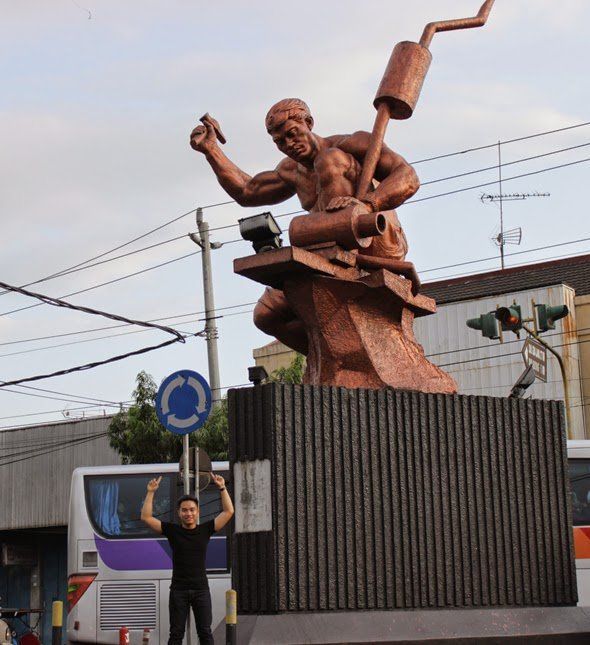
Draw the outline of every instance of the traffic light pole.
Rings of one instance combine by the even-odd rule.
[[[220,248],[220,244],[211,245],[209,235],[209,225],[203,218],[202,208],[197,208],[196,218],[199,234],[192,233],[188,236],[201,247],[203,285],[205,309],[205,335],[207,344],[208,370],[209,380],[212,392],[212,400],[213,406],[219,405],[221,398],[217,341],[218,337],[218,330],[216,324],[216,316],[214,300],[211,259],[211,248]]]
[[[547,342],[545,342],[535,330],[530,328],[526,324],[522,323],[522,328],[531,336],[542,345],[557,359],[561,372],[564,391],[564,398],[566,413],[568,439],[573,439],[573,426],[571,416],[570,405],[569,386],[564,363],[562,358],[559,353],[554,350]]]

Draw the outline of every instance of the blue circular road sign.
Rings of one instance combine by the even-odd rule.
[[[157,415],[162,425],[175,434],[184,435],[192,432],[198,429],[204,424],[208,417],[211,409],[212,399],[210,386],[202,375],[190,370],[180,370],[168,376],[161,384],[156,397],[156,409]]]

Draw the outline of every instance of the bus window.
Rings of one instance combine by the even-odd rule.
[[[571,491],[571,496],[573,519],[574,526],[583,526],[590,525],[590,459],[583,459],[578,458],[569,460],[569,464]]]
[[[86,503],[89,517],[96,532],[106,538],[121,538],[154,537],[154,533],[140,520],[141,510],[146,492],[147,483],[154,476],[147,474],[87,476],[85,482]],[[174,475],[164,475],[154,498],[153,509],[153,516],[163,521],[172,521],[172,498]]]

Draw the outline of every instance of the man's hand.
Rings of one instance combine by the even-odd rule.
[[[367,204],[359,200],[352,196],[339,196],[331,199],[326,208],[326,211],[334,211],[342,209],[352,205],[359,205],[363,206],[366,210],[366,212],[370,212],[370,209]]]
[[[159,487],[160,481],[161,483],[162,476],[159,476],[156,480],[156,478],[150,480],[147,485],[147,491],[152,493],[156,491]]]
[[[217,475],[212,472],[211,473],[211,479],[216,486],[220,489],[224,488],[225,486],[225,481],[223,477],[219,475]]]
[[[218,122],[207,113],[201,118],[202,124],[197,126],[192,132],[190,138],[190,144],[193,149],[202,153],[206,153],[216,147],[218,140],[225,144],[225,139],[222,133]]]

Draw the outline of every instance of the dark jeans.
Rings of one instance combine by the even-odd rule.
[[[185,632],[187,618],[191,607],[194,615],[200,645],[214,645],[211,628],[212,616],[211,598],[209,589],[201,590],[177,590],[171,589],[169,598],[170,636],[167,645],[181,645]]]

